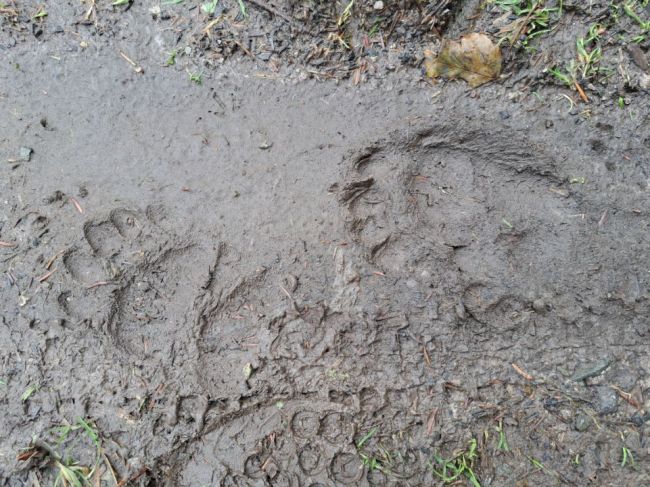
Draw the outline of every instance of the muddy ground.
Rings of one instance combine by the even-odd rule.
[[[621,42],[604,46],[616,74],[584,85],[590,103],[548,76],[549,58],[571,59],[574,35],[608,10],[605,2],[573,5],[533,56],[526,50],[505,49],[503,78],[472,91],[462,82],[432,82],[421,75],[422,49],[467,31],[488,30],[502,14],[478,2],[424,2],[424,12],[403,2],[388,5],[380,42],[353,44],[374,14],[374,1],[352,16],[351,51],[325,35],[345,5],[303,2],[251,2],[245,18],[234,1],[220,7],[229,27],[201,35],[210,20],[195,7],[136,0],[120,8],[100,2],[6,3],[0,40],[0,350],[0,486],[51,485],[74,467],[94,485],[205,486],[472,485],[470,471],[480,486],[575,485],[650,485],[649,228],[650,116],[643,62]],[[466,460],[470,470],[445,483],[440,477],[443,459]]]

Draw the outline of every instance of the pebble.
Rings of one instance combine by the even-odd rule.
[[[373,7],[375,11],[380,11],[384,9],[384,5],[383,1],[379,0],[375,2]]]
[[[619,399],[618,394],[611,387],[607,386],[599,386],[597,389],[598,407],[598,411],[600,415],[606,415],[614,413],[617,411]]]
[[[579,370],[578,370],[571,379],[575,382],[579,382],[591,378],[595,377],[599,375],[607,369],[611,364],[613,360],[607,358],[595,364]]]
[[[631,422],[637,426],[638,427],[639,427],[643,426],[646,422],[650,421],[650,413],[642,413],[638,411],[631,416]]]
[[[19,152],[19,160],[26,162],[29,162],[31,158],[33,151],[31,148],[25,147],[20,147]]]
[[[545,302],[541,299],[536,299],[535,301],[534,299],[532,306],[535,311],[540,314],[545,314],[547,310]]]
[[[574,427],[577,431],[582,432],[586,431],[590,426],[592,422],[591,418],[588,416],[584,414],[579,414],[576,418],[574,423]]]
[[[455,306],[454,309],[456,314],[459,319],[464,320],[467,318],[466,311],[464,304],[462,302],[458,302]]]

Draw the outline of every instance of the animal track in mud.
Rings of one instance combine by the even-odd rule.
[[[7,240],[17,244],[26,244],[30,247],[38,247],[49,233],[49,219],[45,216],[37,212],[32,211],[25,214],[16,221],[13,227],[7,229],[3,240]]]
[[[88,221],[84,226],[85,244],[68,250],[63,257],[64,266],[75,283],[58,298],[63,310],[77,319],[93,320],[115,339],[116,344],[128,352],[141,356],[156,354],[169,355],[180,342],[187,341],[192,327],[188,320],[194,301],[206,279],[213,258],[210,251],[193,242],[183,241],[160,228],[153,220],[152,215],[136,210],[119,208],[110,212],[106,218]]]
[[[275,298],[268,290],[268,269],[260,267],[247,276],[247,271],[242,268],[241,257],[230,249],[222,248],[216,265],[206,290],[206,298],[200,309],[197,320],[198,328],[196,332],[198,340],[200,379],[213,398],[232,399],[239,397],[247,388],[247,378],[243,368],[255,364],[266,339],[265,326],[281,297]]]
[[[207,427],[209,432],[190,446],[191,461],[184,466],[179,485],[194,485],[198,482],[219,478],[224,482],[232,478],[235,472],[241,480],[247,479],[252,486],[261,481],[265,485],[311,485],[319,482],[329,486],[333,480],[350,486],[365,474],[352,442],[354,427],[352,417],[342,412],[339,404],[323,402],[289,401],[285,403],[256,407],[215,428]]]
[[[554,159],[524,139],[519,140],[510,133],[469,128],[438,126],[422,130],[414,136],[397,133],[350,156],[348,175],[338,196],[348,215],[347,228],[354,240],[362,248],[366,260],[392,278],[397,277],[404,285],[391,287],[391,293],[398,292],[401,300],[423,310],[426,302],[447,300],[447,312],[454,307],[448,303],[450,294],[462,301],[465,288],[480,286],[501,296],[510,296],[510,302],[484,301],[466,293],[467,311],[478,320],[496,325],[504,307],[519,309],[528,295],[538,294],[544,289],[555,289],[553,277],[571,258],[571,246],[576,224],[576,203],[556,188],[562,184],[557,176]],[[436,319],[438,307],[428,310],[428,319]]]
[[[298,310],[286,293],[291,293],[296,289],[291,286],[285,287],[272,268],[259,267],[251,271],[243,268],[246,260],[229,249],[223,249],[199,313],[197,329],[200,376],[202,383],[213,399],[234,400],[243,395],[250,396],[260,387],[269,388],[264,383],[270,381],[280,387],[276,391],[289,387],[289,380],[280,380],[279,372],[287,378],[287,372],[280,369],[286,365],[294,370],[317,362],[326,352],[333,341],[338,325],[325,326],[324,321],[328,319],[324,308],[319,305],[310,306],[304,305]]]

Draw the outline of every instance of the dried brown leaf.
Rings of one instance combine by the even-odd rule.
[[[441,76],[452,79],[461,78],[468,82],[471,87],[476,87],[498,78],[501,71],[502,59],[499,47],[494,44],[487,35],[479,33],[473,33],[466,36],[461,37],[459,41],[445,40],[437,57],[429,51],[425,51],[425,65],[427,76],[434,78]]]

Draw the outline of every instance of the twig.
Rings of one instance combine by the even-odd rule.
[[[86,289],[92,289],[96,287],[113,284],[115,284],[115,282],[111,281],[98,281],[100,282],[96,282],[87,286],[86,285]]]
[[[58,257],[64,253],[64,251],[60,251],[54,255],[46,264],[45,268],[47,269],[45,270],[49,270],[52,265],[56,260]]]
[[[529,381],[534,381],[534,377],[529,374],[516,364],[512,363],[511,365],[516,372],[524,378]]]
[[[577,81],[574,81],[574,83],[575,87],[579,94],[581,99],[586,103],[589,103],[589,100],[584,91],[580,85]]]
[[[425,360],[429,367],[433,366],[432,365],[429,355],[426,348],[426,345],[423,345],[423,352]]]
[[[252,52],[248,49],[240,42],[236,40],[233,40],[236,45],[247,55],[254,59],[255,59],[255,57]]]
[[[130,64],[131,64],[134,69],[136,73],[140,74],[144,73],[144,72],[143,68],[136,63],[124,53],[125,52],[120,51],[120,56],[124,59]]]
[[[82,214],[85,212],[79,203],[74,197],[71,197],[69,198],[79,213]]]
[[[609,386],[616,391],[621,398],[637,409],[641,411],[641,405],[637,399],[630,393],[625,392],[620,388],[614,385]]]
[[[38,283],[43,282],[45,281],[55,273],[57,269],[55,268],[53,269],[42,276],[38,278]]]

